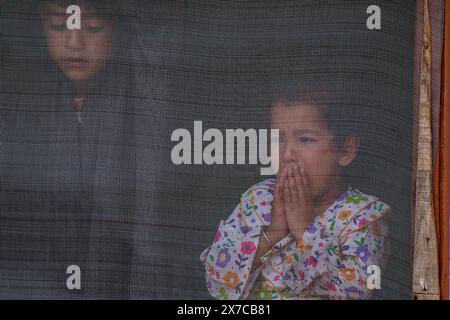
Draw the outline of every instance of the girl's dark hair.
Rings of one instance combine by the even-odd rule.
[[[335,134],[337,147],[341,147],[346,137],[353,136],[359,137],[357,126],[358,119],[355,107],[355,98],[350,88],[344,83],[335,82],[315,81],[305,82],[307,81],[295,81],[297,82],[285,84],[281,87],[277,88],[274,93],[272,99],[273,102],[299,102],[318,107],[320,109],[329,129]]]

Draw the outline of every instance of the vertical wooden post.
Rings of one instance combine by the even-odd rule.
[[[438,173],[435,177],[437,187],[434,192],[439,201],[439,214],[436,220],[437,224],[438,243],[440,270],[440,287],[441,299],[450,299],[449,292],[450,287],[449,268],[449,233],[450,199],[450,103],[450,6],[448,2],[444,2],[444,24],[443,47],[442,70],[440,120],[440,139],[437,157],[439,161],[439,168],[435,163],[436,172]]]
[[[413,295],[415,299],[439,299],[440,294],[439,287],[439,280],[438,257],[435,223],[433,213],[432,176],[432,150],[431,117],[431,32],[428,5],[428,1],[424,0],[424,15],[423,46],[421,66],[420,85],[419,118],[418,116],[418,148],[416,180],[416,192],[414,222],[413,284],[412,285]]]

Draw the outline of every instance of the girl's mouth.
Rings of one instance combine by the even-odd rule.
[[[85,68],[88,64],[88,59],[84,58],[75,57],[71,57],[69,58],[65,58],[64,61],[66,65],[70,68],[78,69],[83,68]]]

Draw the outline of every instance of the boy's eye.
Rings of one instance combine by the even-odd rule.
[[[309,144],[315,141],[315,140],[309,137],[303,137],[303,136],[299,138],[299,142],[302,144]]]

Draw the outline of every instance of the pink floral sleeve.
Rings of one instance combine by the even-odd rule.
[[[243,194],[239,203],[233,211],[226,221],[221,221],[213,243],[202,253],[200,258],[206,269],[206,279],[207,287],[211,295],[218,299],[245,299],[253,285],[259,273],[260,267],[252,272],[251,269],[260,237],[261,227],[268,224],[270,220],[270,215],[272,196],[271,191],[275,184],[275,181],[266,181],[265,185],[256,185]]]

